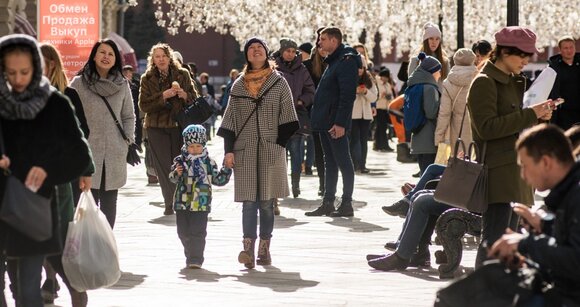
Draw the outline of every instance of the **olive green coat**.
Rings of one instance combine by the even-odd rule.
[[[520,178],[520,169],[517,163],[517,153],[515,146],[519,133],[523,130],[532,126],[538,122],[536,115],[532,109],[522,109],[523,96],[526,80],[520,76],[509,75],[501,71],[492,62],[487,62],[480,73],[474,80],[470,88],[468,96],[468,106],[471,117],[471,122],[473,138],[479,148],[483,148],[483,143],[487,140],[487,149],[484,162],[488,167],[488,203],[508,203],[513,201],[529,205],[533,205],[533,190]]]

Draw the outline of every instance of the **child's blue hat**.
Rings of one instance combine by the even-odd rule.
[[[184,141],[185,147],[186,147],[194,143],[201,144],[204,146],[206,145],[207,139],[206,129],[201,125],[195,124],[193,124],[188,126],[183,130],[182,135]]]

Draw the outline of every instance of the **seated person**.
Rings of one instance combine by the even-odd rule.
[[[559,128],[553,125],[541,124],[526,131],[521,135],[516,145],[521,174],[525,181],[540,191],[551,190],[544,201],[546,206],[553,214],[551,223],[542,224],[538,216],[532,213],[524,206],[516,206],[515,211],[523,217],[534,230],[527,234],[508,232],[495,242],[489,251],[487,256],[498,258],[508,264],[516,263],[524,257],[538,264],[541,270],[552,282],[552,288],[549,295],[545,293],[536,295],[533,299],[537,306],[576,306],[580,300],[580,163],[575,161],[570,142]]]
[[[427,168],[415,186],[400,200],[396,202],[390,206],[383,206],[382,210],[386,213],[393,216],[398,216],[403,218],[407,216],[412,197],[417,192],[424,189],[426,183],[431,180],[440,178],[444,171],[446,166],[438,164],[430,164]]]
[[[410,266],[430,266],[430,255],[428,247],[430,243],[430,239],[434,230],[437,218],[444,212],[454,207],[434,201],[434,190],[421,190],[415,194],[412,200],[412,204],[407,215],[394,253],[383,255],[370,254],[366,256],[369,265],[375,269],[387,271],[394,270],[403,270]],[[385,247],[389,248],[389,242]]]

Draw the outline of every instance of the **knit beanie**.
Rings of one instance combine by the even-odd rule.
[[[424,41],[432,37],[436,37],[441,38],[441,32],[438,26],[430,22],[427,22],[423,27],[423,41]]]
[[[465,48],[459,48],[455,53],[453,57],[453,62],[454,60],[455,65],[464,66],[469,66],[474,65],[475,58],[475,54],[471,49]]]
[[[202,125],[195,125],[193,124],[188,126],[183,130],[182,135],[185,147],[195,143],[196,144],[201,144],[205,147],[207,141],[207,137],[206,130]]]
[[[282,38],[280,41],[280,47],[279,52],[282,53],[287,49],[291,48],[298,49],[298,47],[297,43],[293,40],[289,38]]]
[[[420,62],[419,66],[430,73],[434,73],[441,70],[442,66],[438,59],[435,59],[437,58],[431,56],[427,56],[424,52],[422,52],[418,55],[418,60],[419,58]]]
[[[307,42],[302,44],[297,48],[303,52],[310,54],[312,54],[311,53],[313,46],[311,43]]]
[[[264,48],[266,52],[266,56],[268,59],[269,54],[269,50],[267,45],[265,41],[262,39],[257,37],[253,37],[249,39],[248,39],[245,44],[244,47],[244,55],[247,63],[248,61],[247,53],[250,46],[251,45],[254,43],[260,43]]]

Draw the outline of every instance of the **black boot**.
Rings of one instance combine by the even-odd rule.
[[[305,215],[308,216],[322,216],[324,215],[329,216],[335,209],[333,200],[323,200],[320,206],[315,210],[310,212],[306,212]]]
[[[390,206],[383,206],[382,209],[384,212],[392,216],[398,216],[402,218],[406,218],[410,205],[409,199],[403,198]]]
[[[417,251],[411,258],[409,262],[409,266],[414,267],[428,267],[431,265],[430,258],[430,253],[427,245],[424,246],[420,246]]]
[[[350,217],[354,216],[353,209],[351,201],[343,201],[335,211],[330,214],[331,217]]]
[[[412,163],[417,161],[415,156],[411,155],[410,153],[410,149],[408,143],[400,143],[398,144],[397,145],[397,161],[404,163]]]
[[[291,179],[292,193],[294,198],[297,198],[300,194],[300,173],[291,173]]]
[[[378,258],[373,259],[367,262],[370,266],[378,270],[388,271],[397,270],[405,270],[408,266],[409,260],[401,258],[397,253],[394,253],[389,255]]]

